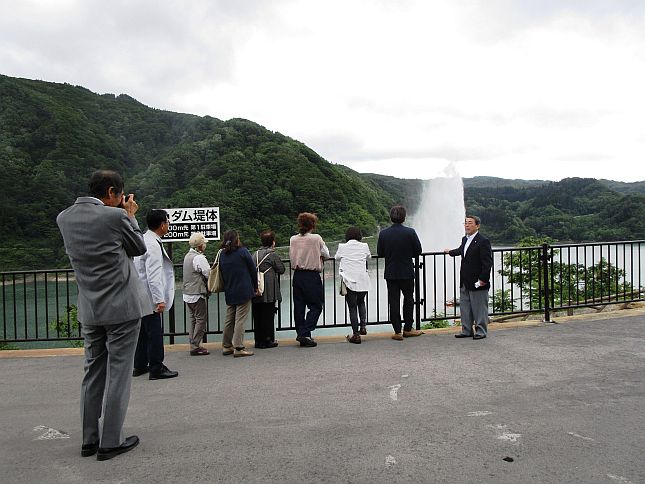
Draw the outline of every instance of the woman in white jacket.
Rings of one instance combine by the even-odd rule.
[[[367,267],[367,261],[371,256],[369,248],[366,243],[361,242],[362,236],[360,229],[356,227],[350,227],[346,232],[346,243],[339,244],[335,258],[339,263],[339,273],[347,289],[345,297],[349,312],[353,333],[347,336],[348,343],[361,344],[361,335],[367,334],[366,327],[367,315],[365,301],[365,297],[369,289],[369,277]]]

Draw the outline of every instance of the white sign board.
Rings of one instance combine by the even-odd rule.
[[[169,231],[167,235],[163,237],[163,242],[184,241],[188,241],[191,235],[196,232],[202,232],[207,240],[220,240],[220,226],[219,207],[210,207],[208,208],[173,208],[163,209],[169,214]]]

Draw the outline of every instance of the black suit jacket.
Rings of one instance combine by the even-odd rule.
[[[422,250],[420,241],[415,230],[400,224],[393,224],[392,226],[380,232],[377,245],[377,255],[385,257],[385,266],[384,279],[414,279],[415,275],[413,259],[421,254]]]
[[[463,251],[468,237],[463,236],[460,247],[449,251],[449,255],[454,256],[460,255],[462,258],[460,272],[460,285],[470,290],[488,290],[490,286],[490,276],[492,265],[492,253],[490,241],[485,237],[479,233],[477,233],[470,245],[464,258]],[[475,284],[478,280],[485,281],[486,285],[475,288]]]

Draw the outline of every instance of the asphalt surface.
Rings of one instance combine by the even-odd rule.
[[[166,353],[166,365],[181,372],[178,379],[150,381],[144,376],[133,379],[131,401],[124,431],[142,438],[135,450],[104,462],[80,457],[79,388],[82,375],[82,356],[0,358],[0,481],[9,483],[286,482],[366,483],[383,482],[513,483],[645,483],[645,312],[624,311],[625,315],[602,319],[590,316],[561,324],[545,324],[490,332],[486,340],[457,339],[445,332],[399,341],[368,335],[360,346],[330,341],[310,350],[282,343],[279,348],[256,351],[256,356],[235,359],[216,350],[206,357],[190,357],[186,351]]]

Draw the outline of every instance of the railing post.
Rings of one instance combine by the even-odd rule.
[[[420,260],[419,256],[416,256],[415,261],[415,309],[416,329],[419,330],[421,329],[421,312],[420,289]]]
[[[175,305],[173,300],[172,306],[169,311],[169,334],[170,332],[169,341],[170,345],[175,343]],[[173,242],[167,243],[168,251],[167,249],[168,255],[171,261],[173,260],[173,250],[172,252]]]
[[[550,259],[548,255],[549,245],[546,243],[542,243],[542,252],[541,257],[543,272],[543,286],[544,308],[544,318],[543,322],[553,323],[550,317],[550,300],[549,277],[549,261]]]

